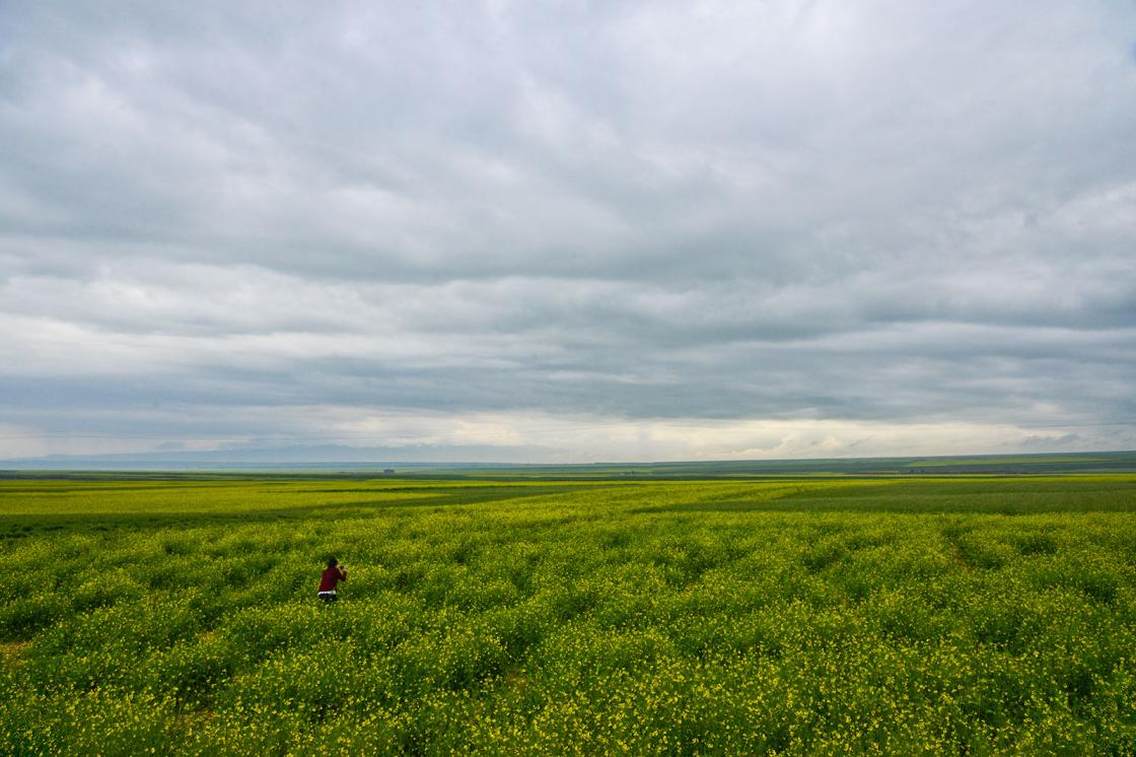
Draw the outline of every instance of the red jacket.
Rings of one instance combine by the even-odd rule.
[[[346,570],[338,566],[329,567],[323,571],[318,592],[335,591],[338,581],[347,581],[347,574]]]

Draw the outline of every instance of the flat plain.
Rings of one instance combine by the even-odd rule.
[[[8,754],[89,753],[117,754],[604,753],[1007,753],[1136,754],[1136,474],[738,478],[711,480],[446,480],[313,476],[28,478],[0,481],[0,752]],[[338,604],[325,607],[314,598],[320,569],[333,554],[351,575]]]

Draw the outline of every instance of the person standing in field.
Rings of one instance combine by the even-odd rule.
[[[336,558],[332,558],[328,560],[327,567],[322,573],[318,592],[318,597],[325,602],[329,603],[337,601],[337,593],[336,588],[338,583],[347,580],[347,573],[345,569],[339,565]]]

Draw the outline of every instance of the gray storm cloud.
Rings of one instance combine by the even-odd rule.
[[[0,450],[6,456],[287,442],[417,446],[520,459],[525,448],[541,459],[863,454],[933,452],[1136,447],[1136,65],[1136,8],[1127,3],[688,3],[511,4],[3,3],[0,19]]]

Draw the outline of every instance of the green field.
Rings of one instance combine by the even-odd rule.
[[[799,479],[499,481],[303,477],[119,478],[0,481],[0,753],[324,754],[494,752],[517,753],[1136,753],[1136,474]],[[324,606],[313,597],[322,562],[336,555],[351,573],[338,605]]]

